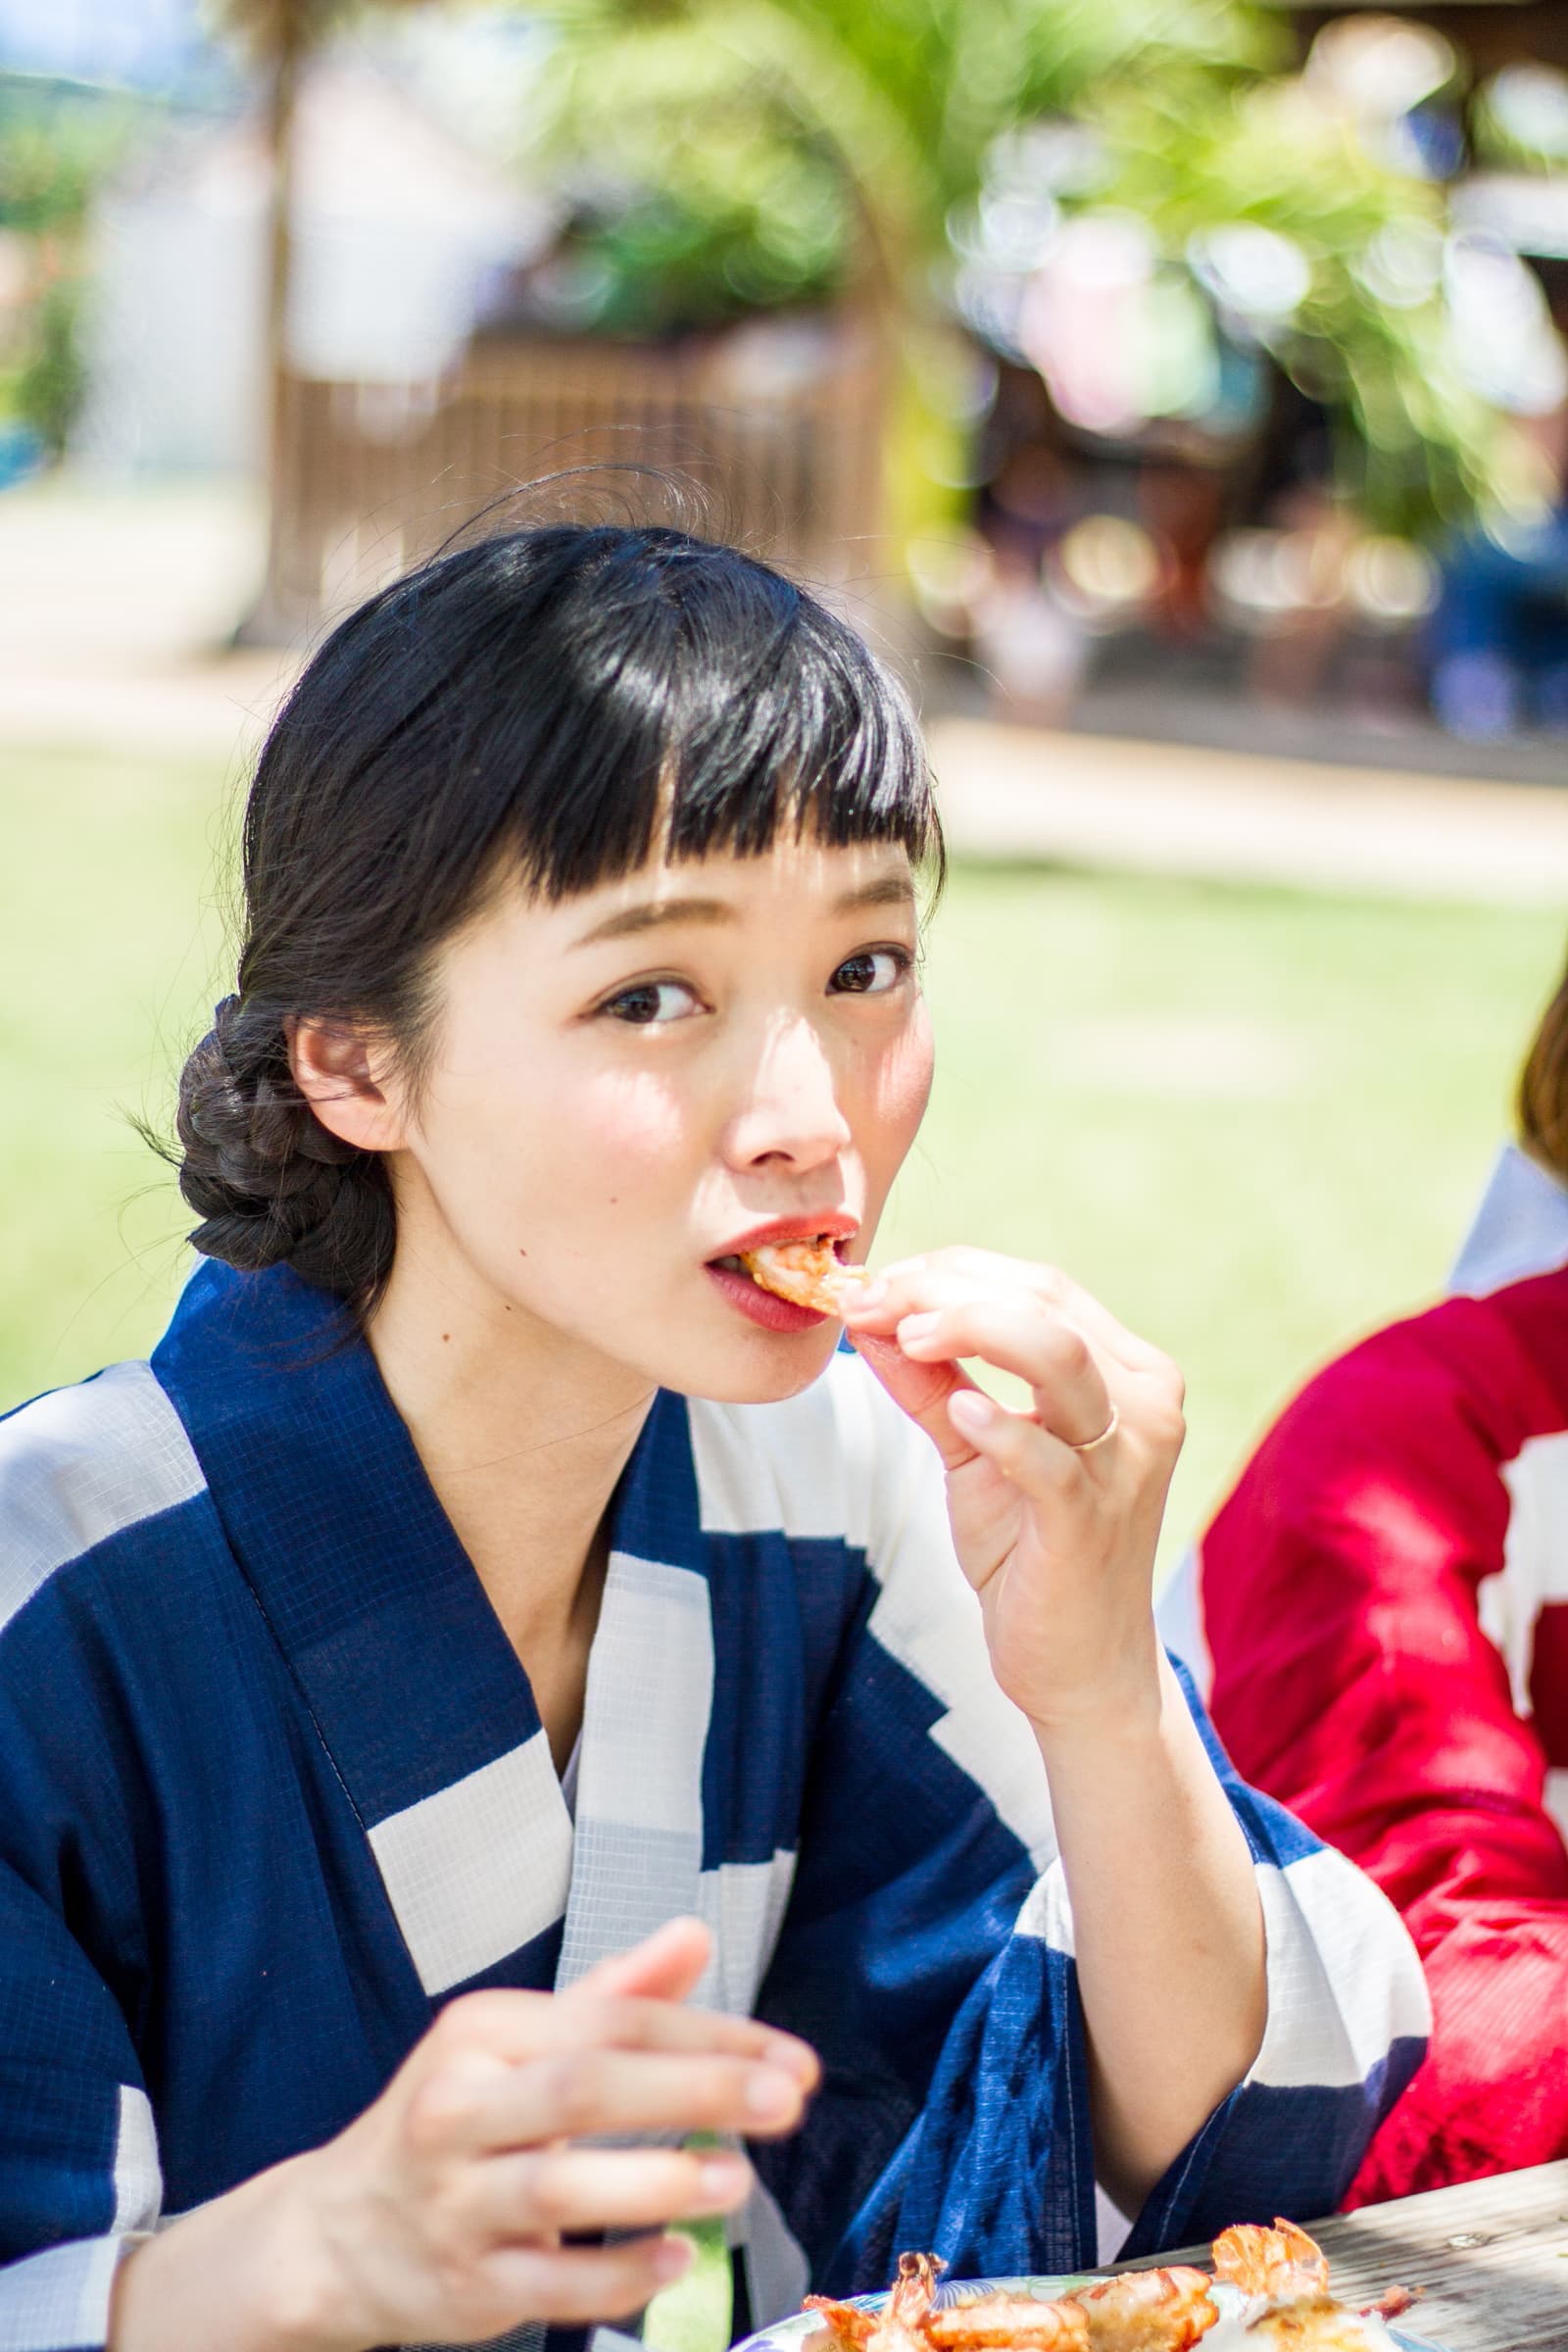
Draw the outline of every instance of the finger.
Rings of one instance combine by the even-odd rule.
[[[1086,1445],[1103,1435],[1111,1419],[1111,1400],[1106,1378],[1084,1335],[1053,1310],[1036,1301],[1015,1298],[975,1300],[904,1318],[896,1333],[901,1350],[915,1361],[929,1363],[964,1357],[978,1358],[1028,1383],[1040,1423],[1071,1446]]]
[[[530,2147],[552,2139],[652,2132],[687,2134],[702,2130],[746,2136],[772,2136],[795,2129],[802,2120],[808,2092],[799,2074],[786,2068],[737,2058],[591,2049],[553,2057],[494,2074],[486,2083],[467,2085],[466,2114],[455,2120],[458,2136],[475,2148]]]
[[[712,1958],[712,1936],[704,1922],[689,1915],[671,1919],[630,1950],[610,1957],[588,1973],[577,1989],[593,1988],[596,1992],[655,1996],[677,2001],[688,1998]]]
[[[814,2088],[821,2068],[813,2050],[796,2037],[760,2021],[697,2009],[665,1999],[616,1997],[597,1989],[597,1975],[561,1996],[499,1990],[464,1995],[444,2010],[430,2036],[440,2050],[476,2081],[487,2081],[498,2068],[601,2048],[723,2056],[791,2071],[807,2089]]]
[[[518,2245],[497,2247],[483,2262],[486,2282],[495,2305],[517,2316],[564,2324],[585,2324],[623,2317],[641,2310],[661,2288],[671,2283],[689,2269],[694,2251],[689,2240],[662,2236],[629,2240],[606,2247],[546,2249]]]
[[[964,1441],[1023,1494],[1044,1504],[1056,1504],[1080,1488],[1086,1466],[1083,1456],[1065,1442],[1041,1427],[1031,1416],[1013,1413],[976,1391],[954,1398],[955,1418]]]
[[[975,1449],[951,1421],[948,1407],[955,1394],[961,1391],[979,1394],[960,1368],[951,1361],[921,1363],[906,1355],[894,1340],[851,1329],[850,1342],[893,1399],[932,1440],[949,1473],[975,1459]]]
[[[503,2154],[476,2168],[475,2213],[480,2226],[495,2237],[535,2238],[618,2228],[643,2230],[728,2213],[745,2201],[753,2182],[752,2169],[741,2154],[725,2150],[688,2151],[669,2149],[608,2150],[567,2147]]]
[[[965,1247],[955,1247],[903,1260],[881,1270],[873,1284],[845,1301],[844,1320],[852,1329],[890,1334],[906,1314],[959,1303],[968,1298],[1033,1298],[1063,1312],[1113,1360],[1142,1371],[1163,1361],[1159,1350],[1125,1328],[1093,1295],[1056,1267]]]
[[[870,1283],[845,1298],[845,1321],[879,1331],[908,1313],[980,1297],[1042,1296],[1057,1278],[1052,1269],[991,1251],[953,1246],[899,1261],[879,1271]]]
[[[587,1980],[562,2002],[564,2036],[556,2046],[569,2048],[612,2047],[662,2052],[731,2056],[793,2072],[808,2091],[815,2089],[822,2071],[817,2053],[803,2039],[760,2021],[663,2001],[599,1997],[591,1993]]]

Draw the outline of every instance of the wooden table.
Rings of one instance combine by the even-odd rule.
[[[1330,2258],[1334,2288],[1351,2308],[1369,2304],[1394,2283],[1426,2290],[1400,2324],[1450,2352],[1568,2352],[1568,2160],[1363,2209],[1308,2226]],[[1203,2261],[1207,2248],[1159,2259]]]

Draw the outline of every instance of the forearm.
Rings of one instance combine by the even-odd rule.
[[[1245,2076],[1261,2046],[1267,2008],[1263,1917],[1249,1848],[1172,1671],[1161,1656],[1156,1692],[1147,1705],[1035,1729],[1049,1774],[1062,1864],[1072,1910],[1078,1977],[1088,2038],[1097,2162],[1105,2188],[1133,2213],[1211,2111]]]
[[[301,2226],[308,2196],[307,2156],[276,2166],[178,2220],[127,2255],[117,2277],[111,2305],[109,2352],[355,2352],[360,2338],[331,2331],[319,2263],[307,2230]]]

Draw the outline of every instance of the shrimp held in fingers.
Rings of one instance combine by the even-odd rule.
[[[863,1268],[846,1266],[838,1259],[830,1237],[765,1244],[740,1254],[742,1263],[756,1284],[792,1303],[834,1316],[855,1287],[868,1279]]]

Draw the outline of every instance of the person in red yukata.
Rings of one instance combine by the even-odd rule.
[[[1314,1378],[1275,1425],[1167,1594],[1160,1616],[1168,1642],[1194,1667],[1236,1768],[1366,1869],[1398,1907],[1423,1958],[1436,2014],[1429,2058],[1375,2138],[1346,2203],[1352,2206],[1568,2156],[1568,977],[1544,1016],[1519,1084],[1519,1145],[1504,1150],[1443,1303],[1374,1334]]]

